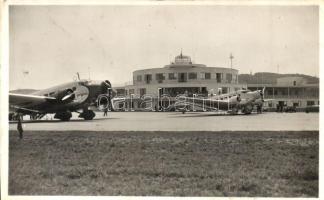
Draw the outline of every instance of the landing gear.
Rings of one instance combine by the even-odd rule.
[[[91,120],[95,117],[95,113],[91,110],[84,110],[81,114],[80,112],[79,118],[84,118],[86,120]]]
[[[39,120],[43,118],[46,114],[42,113],[38,113],[40,114],[34,114],[30,115],[30,120]]]
[[[59,112],[54,115],[54,118],[59,119],[63,121],[69,121],[72,116],[72,113],[69,111],[65,111],[67,112]]]
[[[228,112],[232,115],[234,115],[238,114],[238,108],[237,107],[233,107],[231,111]]]
[[[257,113],[260,114],[262,113],[262,106],[261,105],[257,105]]]
[[[248,104],[244,106],[242,110],[243,113],[246,114],[251,114],[253,109],[253,106],[250,104]]]

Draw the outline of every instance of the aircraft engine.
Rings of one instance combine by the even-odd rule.
[[[70,89],[66,89],[62,91],[59,91],[56,97],[59,101],[63,103],[67,103],[72,102],[75,98],[75,94],[73,90],[69,88]]]
[[[99,100],[98,105],[104,106],[104,107],[108,106],[112,106],[109,104],[111,104],[112,92],[113,92],[112,89],[110,81],[106,80],[101,83],[101,97],[97,100]]]
[[[241,100],[240,94],[238,94],[236,98],[236,99],[239,103]]]

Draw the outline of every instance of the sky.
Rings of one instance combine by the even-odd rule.
[[[261,6],[181,5],[110,6],[28,6],[16,5],[9,8],[9,44],[10,48],[9,69],[9,90],[26,88],[41,89],[67,82],[73,81],[78,71],[83,79],[90,78],[94,80],[110,80],[113,85],[121,85],[132,80],[132,72],[139,69],[152,68],[158,68],[168,64],[182,51],[184,55],[189,55],[195,63],[205,64],[210,67],[230,67],[230,53],[234,55],[233,68],[238,69],[240,73],[261,72],[300,73],[319,77],[319,14],[317,6]]]

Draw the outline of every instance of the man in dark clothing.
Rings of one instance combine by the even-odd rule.
[[[18,115],[18,120],[17,129],[19,133],[19,138],[22,139],[23,137],[23,130],[21,121],[21,117],[19,116]]]
[[[108,110],[108,105],[104,110],[104,116],[107,116]]]

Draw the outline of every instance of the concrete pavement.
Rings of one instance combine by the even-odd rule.
[[[33,121],[27,120],[23,122],[23,126],[24,130],[57,130],[62,131],[66,130],[101,131],[240,131],[244,130],[248,131],[273,130],[277,131],[284,130],[296,131],[303,130],[319,130],[319,113],[269,113],[245,115],[221,115],[211,112],[191,112],[184,114],[177,112],[112,112],[108,113],[108,117],[103,117],[103,113],[99,112],[94,120],[86,121],[77,117],[78,113],[74,113],[73,118],[68,122],[64,122],[57,120],[50,120],[51,117],[49,116],[43,120]],[[17,124],[11,122],[9,126],[9,130],[16,130]]]

